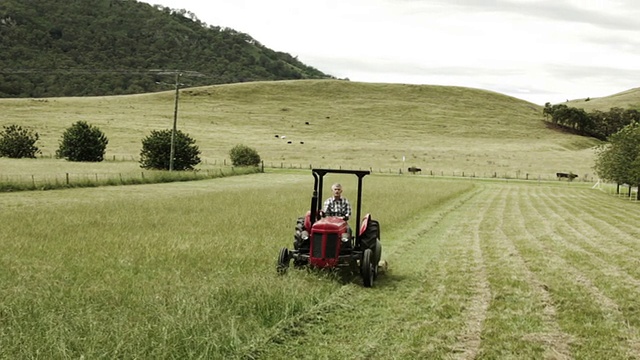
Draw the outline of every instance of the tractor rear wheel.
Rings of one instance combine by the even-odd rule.
[[[362,236],[361,243],[364,249],[369,248],[375,250],[376,241],[378,243],[380,239],[380,229],[379,222],[375,220],[371,219],[368,224],[366,229]]]
[[[283,247],[280,251],[278,258],[277,267],[277,272],[280,274],[285,274],[289,267],[290,257],[290,253],[288,249],[289,248]]]
[[[363,253],[362,259],[360,263],[360,269],[361,275],[363,279],[363,283],[364,287],[372,287],[374,281],[376,269],[377,264],[373,264],[373,257],[374,257],[372,249],[366,249]]]

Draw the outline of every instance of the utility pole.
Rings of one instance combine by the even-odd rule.
[[[173,171],[174,164],[175,150],[175,141],[177,129],[177,117],[178,113],[179,93],[179,79],[182,74],[177,72],[175,75],[175,101],[174,110],[173,127],[171,135],[171,143],[170,156],[169,171]]]

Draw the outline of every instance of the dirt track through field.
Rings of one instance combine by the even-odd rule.
[[[348,282],[326,301],[295,318],[284,321],[246,347],[240,358],[348,358],[355,359],[390,358],[394,359],[443,358],[461,359],[492,358],[570,359],[575,358],[638,358],[640,354],[640,309],[636,300],[640,295],[640,271],[636,267],[640,245],[637,240],[638,228],[629,223],[619,209],[595,190],[571,189],[549,186],[498,184],[478,184],[475,189],[416,220],[408,221],[403,232],[383,234],[384,258],[390,262],[390,272],[380,277],[374,289],[363,289],[358,278]],[[637,223],[640,217],[635,215],[629,217]]]

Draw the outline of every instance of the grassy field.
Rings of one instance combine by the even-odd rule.
[[[219,165],[228,158],[228,150],[240,143],[256,148],[268,167],[322,167],[369,168],[395,171],[410,166],[451,174],[500,174],[511,177],[549,177],[558,172],[570,172],[592,179],[595,140],[557,132],[544,126],[541,106],[493,92],[459,87],[389,84],[371,84],[332,80],[307,80],[239,84],[183,89],[180,95],[178,127],[195,138],[202,152],[203,166]],[[101,128],[109,139],[106,156],[110,168],[115,163],[127,168],[136,166],[143,138],[153,130],[171,128],[173,120],[174,92],[124,96],[81,98],[29,99],[0,99],[0,125],[15,124],[30,127],[41,134],[38,144],[46,157],[54,154],[63,131],[79,119]],[[0,163],[1,169],[21,167]]]
[[[293,81],[228,85],[182,90],[178,127],[194,136],[203,152],[200,172],[225,167],[228,150],[239,142],[256,148],[268,167],[332,167],[374,169],[374,174],[365,178],[363,209],[381,222],[383,257],[391,266],[371,290],[363,287],[358,277],[302,271],[277,276],[275,265],[279,247],[292,245],[295,219],[309,209],[313,180],[309,170],[269,169],[264,173],[189,182],[68,189],[0,194],[0,359],[111,359],[115,358],[190,359],[379,359],[499,359],[623,359],[640,357],[640,271],[636,268],[640,251],[638,202],[610,195],[611,186],[582,182],[543,181],[557,172],[573,172],[591,180],[594,140],[553,131],[542,122],[542,107],[492,92],[452,87],[355,83],[343,81]],[[0,179],[73,176],[90,177],[142,173],[137,163],[142,138],[152,130],[170,128],[173,112],[173,92],[118,97],[46,99],[0,99],[0,125],[15,123],[39,131],[44,159],[0,159]],[[63,130],[79,119],[100,127],[110,139],[105,163],[74,163],[52,158]],[[464,179],[398,174],[398,168],[417,166],[436,175],[467,174]],[[347,198],[355,199],[355,179],[339,176],[326,181],[342,181]],[[509,180],[470,178],[470,174],[489,177],[494,173]]]
[[[373,175],[365,178],[364,209],[381,222],[384,257],[391,266],[371,290],[362,287],[360,279],[297,270],[279,277],[274,268],[279,247],[291,245],[295,219],[309,207],[312,179],[309,171],[280,171],[236,177],[181,183],[1,194],[0,201],[0,358],[307,358],[312,359],[427,358],[632,358],[640,356],[640,315],[636,300],[640,293],[640,276],[636,260],[640,253],[637,203],[616,198],[582,184],[512,181],[440,180],[424,176]],[[354,198],[355,180],[339,177],[349,197]]]
[[[635,88],[629,90],[608,96],[599,98],[591,98],[587,101],[584,99],[579,99],[568,101],[565,105],[580,108],[582,108],[588,111],[598,110],[603,111],[608,111],[615,106],[624,109],[633,109],[640,110],[640,88]]]

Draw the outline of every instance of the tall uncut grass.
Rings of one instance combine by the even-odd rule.
[[[276,276],[275,261],[279,246],[291,246],[295,218],[303,214],[309,206],[312,177],[306,173],[285,175],[267,174],[175,184],[143,185],[14,194],[3,194],[0,198],[1,265],[0,269],[0,358],[194,358],[224,358],[238,353],[246,344],[262,334],[267,335],[272,327],[284,319],[297,315],[325,300],[342,285],[331,277],[300,272],[284,278]],[[365,179],[365,209],[392,229],[397,224],[468,188],[470,184],[423,183],[412,179],[405,183],[418,187],[416,193],[408,194],[399,189],[393,177],[378,176]],[[355,187],[345,177],[346,196],[355,196]]]

